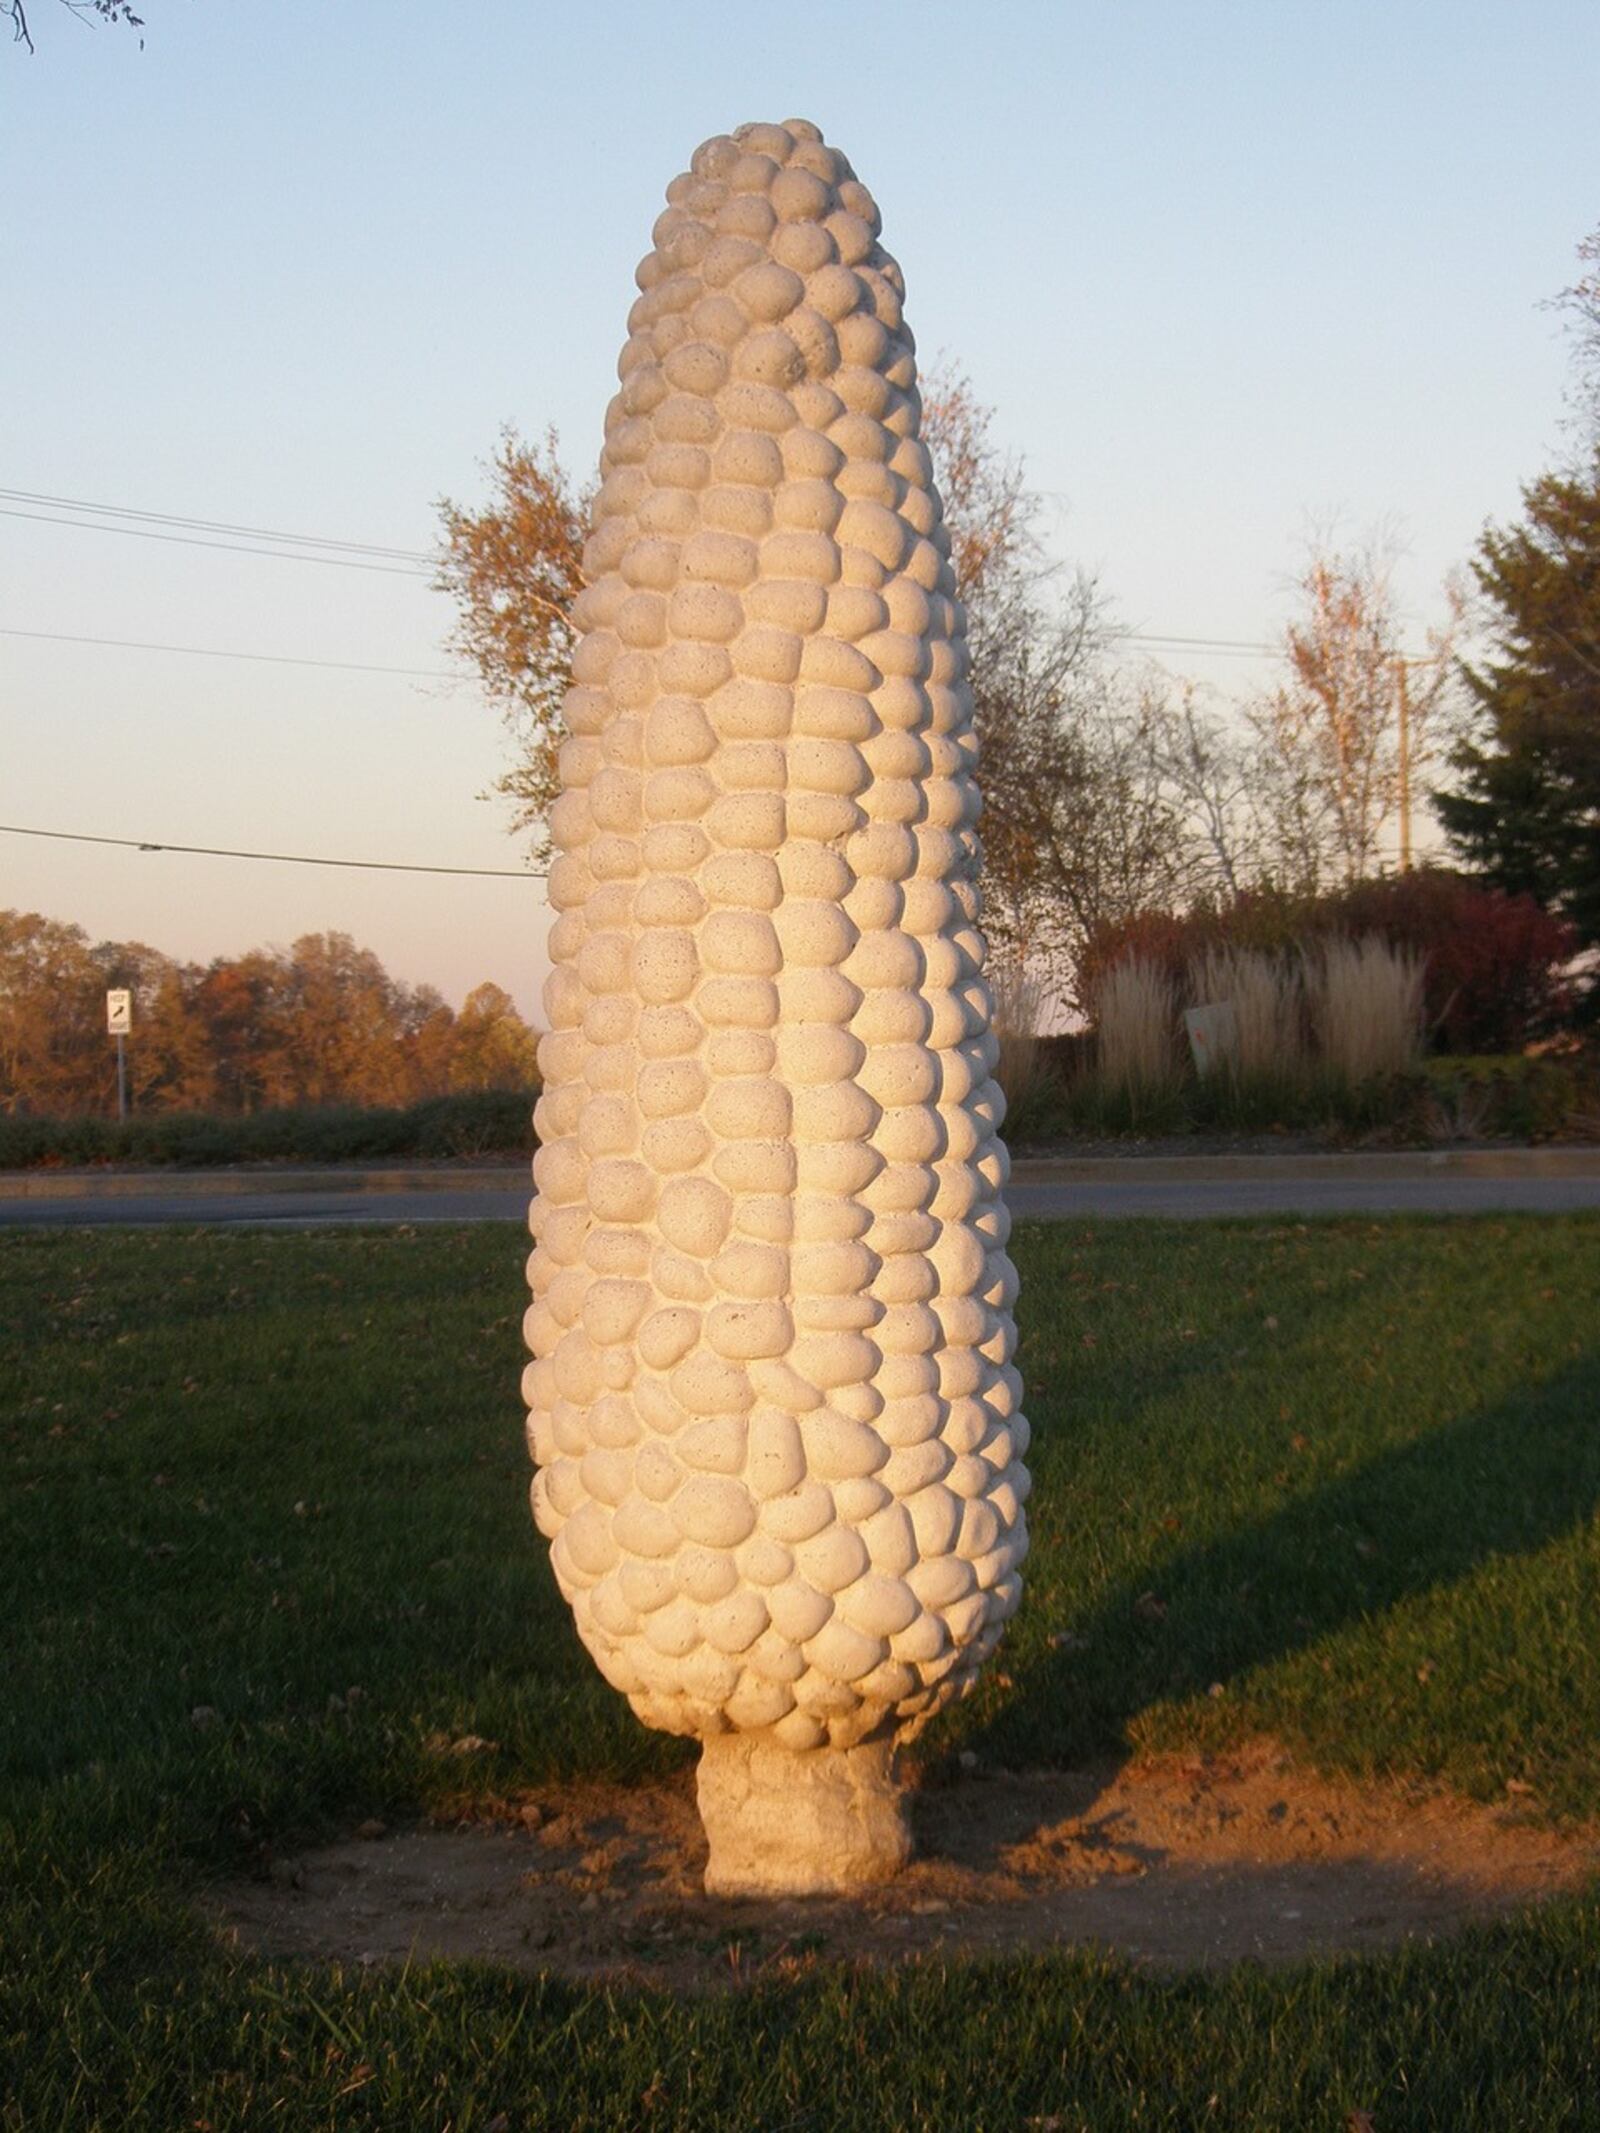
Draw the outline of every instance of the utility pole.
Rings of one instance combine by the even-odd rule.
[[[1396,655],[1398,730],[1399,835],[1399,866],[1402,874],[1412,870],[1412,832],[1410,786],[1410,745],[1407,679],[1407,661],[1403,655]]]

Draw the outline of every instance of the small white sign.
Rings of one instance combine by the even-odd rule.
[[[132,999],[131,991],[126,989],[107,989],[106,1001],[107,1031],[113,1035],[125,1035],[131,1031],[131,1019]]]
[[[1236,1011],[1232,1001],[1203,1004],[1185,1011],[1184,1020],[1198,1077],[1204,1079],[1220,1067],[1237,1059],[1238,1043]]]

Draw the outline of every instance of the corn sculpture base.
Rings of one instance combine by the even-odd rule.
[[[963,624],[920,420],[913,346],[872,198],[812,125],[795,120],[709,140],[671,186],[644,263],[607,422],[553,823],[550,1033],[542,1040],[527,1376],[536,1517],[586,1647],[645,1723],[702,1740],[699,1792],[713,1892],[837,1892],[893,1874],[909,1853],[893,1751],[971,1683],[1020,1598],[1027,1428],[1019,1409],[998,1088],[977,890],[975,746]]]

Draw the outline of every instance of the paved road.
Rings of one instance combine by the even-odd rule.
[[[1069,1218],[1266,1216],[1600,1210],[1600,1178],[1598,1174],[1504,1177],[1461,1176],[1159,1177],[1013,1182],[1007,1197],[1017,1217]],[[152,1187],[149,1191],[102,1197],[0,1198],[0,1227],[178,1226],[306,1228],[337,1224],[423,1224],[526,1219],[527,1188],[454,1190],[213,1192],[197,1195]]]
[[[1600,1177],[1479,1178],[1446,1176],[1433,1179],[1211,1179],[1011,1185],[1006,1196],[1014,1217],[1184,1217],[1520,1212],[1550,1213],[1600,1209]]]

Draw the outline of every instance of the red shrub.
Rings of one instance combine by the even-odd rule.
[[[1455,1053],[1515,1052],[1560,1024],[1571,1008],[1571,990],[1560,969],[1577,951],[1573,929],[1544,911],[1531,897],[1487,889],[1447,870],[1431,868],[1367,881],[1315,901],[1269,891],[1249,892],[1225,906],[1200,905],[1185,913],[1151,911],[1096,929],[1086,945],[1079,972],[1079,993],[1088,999],[1104,973],[1134,955],[1152,962],[1182,990],[1189,966],[1209,948],[1296,951],[1331,933],[1380,936],[1394,946],[1411,948],[1426,958],[1425,1009],[1433,1049]]]
[[[1410,946],[1426,958],[1426,1012],[1434,1049],[1455,1053],[1513,1052],[1559,1025],[1571,1008],[1571,990],[1560,969],[1576,952],[1577,938],[1570,925],[1546,912],[1527,894],[1508,895],[1442,869],[1432,868],[1360,883],[1323,903],[1331,923],[1350,933],[1377,933],[1395,946]]]
[[[1184,997],[1187,992],[1189,966],[1209,949],[1229,947],[1276,951],[1295,947],[1308,937],[1308,919],[1316,906],[1276,891],[1248,891],[1227,905],[1198,904],[1186,912],[1148,911],[1096,928],[1088,938],[1079,965],[1079,994],[1087,1006],[1105,973],[1136,956],[1156,965]]]

